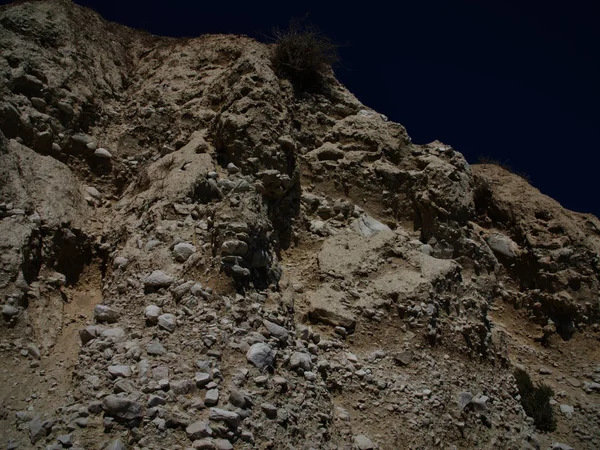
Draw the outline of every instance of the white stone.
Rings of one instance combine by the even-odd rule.
[[[572,417],[570,416],[574,413],[574,409],[572,406],[564,404],[562,404],[561,403],[560,408],[561,413],[562,413],[568,417]]]

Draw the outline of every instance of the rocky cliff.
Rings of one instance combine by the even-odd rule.
[[[0,8],[0,292],[3,319],[0,329],[0,424],[2,444],[8,448],[164,449],[509,448],[598,448],[600,444],[600,261],[600,223],[596,217],[568,211],[515,175],[493,165],[471,165],[454,149],[439,142],[415,146],[404,128],[362,104],[329,73],[322,91],[300,93],[272,69],[272,47],[241,36],[209,35],[187,40],[156,37],[115,24],[65,0],[14,3]],[[552,388],[556,431],[541,433],[523,409],[513,374],[516,367]]]

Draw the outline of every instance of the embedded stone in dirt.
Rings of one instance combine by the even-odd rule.
[[[120,439],[112,439],[108,444],[105,450],[126,450],[126,446],[124,445]]]
[[[264,326],[266,327],[270,334],[283,341],[287,341],[289,334],[286,328],[278,325],[265,319],[263,322]]]
[[[394,361],[398,364],[402,366],[407,366],[411,363],[412,359],[412,352],[410,351],[403,351],[393,355],[393,357]]]
[[[146,349],[147,353],[150,355],[162,355],[167,352],[166,351],[164,347],[160,342],[156,340],[152,340],[147,344]]]
[[[210,389],[206,391],[204,402],[206,406],[214,406],[218,404],[219,397],[219,393],[218,389]]]
[[[372,450],[376,448],[375,444],[366,436],[361,434],[362,435],[356,435],[353,439],[355,448],[358,450]]]
[[[190,256],[196,252],[196,247],[189,243],[179,243],[174,246],[173,255],[176,261],[181,262],[185,262]]]
[[[150,305],[145,308],[144,314],[145,312],[146,321],[150,324],[157,324],[159,316],[162,314],[162,309],[159,307],[155,305]]]
[[[96,321],[100,322],[113,323],[117,322],[120,316],[119,312],[107,306],[103,305],[96,305],[94,309],[94,317]]]
[[[378,221],[372,217],[366,214],[357,219],[351,223],[351,227],[360,234],[365,237],[370,237],[375,235],[381,232],[391,232],[391,229],[386,225]]]
[[[174,278],[161,270],[155,270],[149,275],[145,278],[144,283],[146,289],[152,289],[165,288],[170,286],[174,282]]]
[[[158,317],[158,326],[172,333],[175,329],[177,324],[176,316],[172,314],[163,314]]]
[[[126,258],[121,256],[117,256],[113,261],[113,268],[124,268],[127,264],[129,260]]]
[[[99,148],[94,151],[94,156],[100,159],[110,160],[112,157],[111,153],[107,150],[103,148]]]
[[[248,361],[255,365],[257,367],[262,370],[267,368],[272,367],[275,359],[276,353],[270,346],[264,343],[259,342],[252,345],[249,349],[246,355]]]
[[[84,345],[94,339],[99,335],[99,331],[98,327],[94,326],[89,326],[79,331],[79,335],[82,343]]]
[[[127,365],[115,365],[113,366],[109,366],[108,369],[109,374],[113,377],[130,377],[132,374],[131,367]]]
[[[239,414],[235,412],[222,409],[218,408],[210,408],[209,416],[210,420],[226,422],[230,427],[235,428],[239,427],[240,418]]]
[[[34,444],[39,440],[44,437],[45,437],[47,432],[43,425],[43,424],[39,416],[34,417],[29,424],[29,432],[31,443]]]
[[[291,355],[290,362],[290,368],[295,369],[299,368],[303,371],[310,371],[312,367],[312,363],[310,355],[306,353],[302,352],[295,352]]]
[[[187,426],[185,431],[189,439],[193,441],[206,437],[212,436],[212,431],[210,428],[208,423],[204,421],[196,421]]]
[[[310,307],[308,314],[309,318],[312,322],[328,324],[335,327],[339,326],[351,331],[356,327],[356,320],[352,313],[343,306],[324,299],[312,297]]]
[[[5,320],[8,321],[12,320],[14,317],[18,316],[20,312],[19,308],[17,308],[11,305],[3,305],[2,312],[2,314]]]
[[[103,399],[103,408],[107,415],[123,421],[139,421],[144,417],[143,406],[138,402],[125,398],[114,395],[109,395]]]

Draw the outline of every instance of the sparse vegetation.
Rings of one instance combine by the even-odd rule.
[[[306,25],[297,20],[293,20],[287,30],[274,29],[273,34],[275,45],[272,57],[273,64],[279,75],[289,79],[297,89],[304,90],[316,89],[321,86],[324,74],[335,64],[339,61],[338,46],[312,25]]]
[[[481,155],[477,157],[477,164],[488,164],[495,165],[501,167],[507,171],[516,175],[520,177],[526,181],[531,184],[531,180],[528,174],[524,173],[525,172],[520,172],[514,169],[505,161],[500,160],[489,156],[483,156]]]
[[[535,386],[527,373],[521,369],[517,369],[514,374],[521,397],[521,403],[527,415],[533,418],[536,427],[542,431],[554,431],[556,428],[556,420],[554,416],[552,408],[549,402],[554,393],[551,387],[545,384],[541,383]]]

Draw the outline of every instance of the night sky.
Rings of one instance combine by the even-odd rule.
[[[596,2],[518,0],[429,1],[393,2],[345,2],[309,1],[262,3],[254,1],[139,0],[75,0],[78,4],[89,6],[110,20],[161,35],[178,36],[195,36],[206,33],[226,33],[245,34],[263,41],[274,26],[285,28],[291,18],[305,16],[341,46],[342,64],[335,69],[337,77],[365,104],[406,127],[414,142],[425,143],[437,139],[451,145],[474,164],[480,156],[492,157],[529,176],[532,184],[570,209],[600,215],[600,204],[597,173],[600,159],[597,134],[600,121],[600,26]]]

